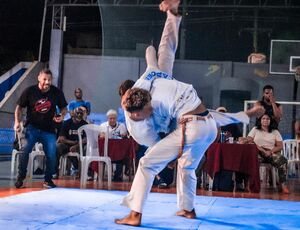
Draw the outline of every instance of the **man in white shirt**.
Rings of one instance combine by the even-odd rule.
[[[249,116],[257,112],[257,108],[247,112],[242,112],[236,115],[217,113],[210,113],[201,102],[193,86],[173,79],[172,74],[173,63],[178,42],[178,32],[181,18],[178,14],[179,0],[164,0],[160,5],[160,10],[167,13],[167,18],[159,47],[157,61],[155,48],[151,46],[146,50],[146,60],[148,65],[146,71],[135,84],[132,89],[128,89],[121,99],[122,106],[125,111],[126,124],[129,132],[138,143],[149,146],[145,154],[141,159],[129,194],[124,198],[122,203],[131,209],[130,215],[114,221],[118,224],[137,226],[141,224],[142,211],[153,182],[155,176],[170,162],[178,158],[177,179],[177,202],[180,210],[175,214],[188,218],[196,218],[194,207],[194,198],[196,194],[196,181],[195,171],[205,151],[217,136],[217,126],[235,122],[249,122]],[[161,141],[158,132],[170,133]]]

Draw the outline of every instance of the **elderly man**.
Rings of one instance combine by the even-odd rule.
[[[123,224],[137,226],[141,224],[142,213],[147,196],[150,192],[154,176],[158,174],[169,162],[178,158],[177,185],[178,206],[180,210],[175,214],[188,218],[195,218],[196,214],[194,208],[194,198],[196,194],[196,181],[195,171],[204,153],[211,143],[215,140],[217,133],[217,127],[229,123],[242,121],[246,122],[249,121],[249,115],[253,115],[257,112],[257,108],[247,112],[234,115],[230,114],[210,113],[201,102],[193,86],[173,79],[172,74],[173,64],[178,41],[178,31],[181,18],[178,14],[178,10],[179,0],[164,0],[160,5],[160,10],[167,13],[167,18],[161,39],[158,52],[158,60],[156,60],[156,53],[154,47],[149,47],[146,52],[146,58],[148,66],[145,73],[141,76],[132,89],[128,89],[121,99],[122,106],[125,111],[125,115],[127,127],[131,135],[136,139],[138,143],[149,146],[144,157],[141,158],[130,192],[123,200],[122,204],[128,206],[131,210],[130,214],[124,218],[114,220],[118,224]],[[170,133],[165,138],[161,140],[158,134],[159,132]],[[213,118],[216,117],[217,121]]]
[[[21,131],[20,123],[21,121],[22,109],[27,108],[27,113],[24,131],[25,140],[24,151],[21,155],[17,180],[15,184],[16,188],[21,188],[23,185],[23,181],[26,176],[29,155],[35,143],[38,142],[42,143],[44,151],[46,155],[46,163],[45,180],[43,186],[47,188],[52,188],[56,187],[52,180],[52,176],[55,172],[56,162],[56,135],[54,122],[61,123],[67,111],[66,107],[67,105],[63,92],[54,86],[52,86],[52,75],[51,71],[47,69],[40,70],[38,77],[38,84],[28,87],[21,95],[17,102],[17,105],[15,111],[15,121],[14,128],[17,133]],[[61,116],[55,116],[56,106],[58,106],[61,112]]]

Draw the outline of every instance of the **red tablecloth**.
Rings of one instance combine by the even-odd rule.
[[[222,170],[228,170],[232,171],[245,173],[248,177],[249,183],[249,187],[251,192],[260,192],[259,166],[258,155],[258,150],[255,144],[237,144],[217,143],[213,143],[207,151],[207,157],[206,162],[204,166],[204,170],[213,178],[216,173]]]
[[[137,143],[131,138],[128,138],[124,139],[109,139],[108,142],[108,155],[111,159],[113,161],[123,160],[127,158],[133,159],[135,158],[135,154],[137,147]],[[99,152],[100,156],[103,156],[104,152],[104,138],[99,138],[98,147],[99,145]]]
[[[138,145],[132,138],[128,138],[126,139],[109,139],[108,142],[108,155],[111,159],[111,161],[123,161],[121,162],[127,165],[132,172],[133,166],[133,159],[135,159],[136,151],[138,147]],[[99,155],[103,157],[104,151],[104,138],[99,138],[98,141],[99,151]],[[98,171],[97,162],[92,162],[91,166],[92,170],[97,172]]]

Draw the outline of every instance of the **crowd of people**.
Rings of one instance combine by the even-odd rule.
[[[108,133],[108,138],[117,139],[132,137],[138,142],[140,150],[138,168],[130,191],[121,203],[131,209],[129,215],[121,219],[116,219],[115,223],[137,226],[141,224],[142,214],[144,206],[153,183],[165,188],[173,182],[174,168],[177,167],[177,176],[178,216],[189,218],[195,218],[194,199],[196,192],[196,178],[195,171],[210,144],[219,140],[219,133],[225,133],[225,141],[232,137],[233,139],[256,144],[259,151],[259,161],[269,163],[278,169],[281,187],[284,194],[289,192],[286,182],[287,166],[287,160],[280,153],[283,147],[278,125],[282,117],[282,106],[275,101],[274,88],[270,85],[266,85],[263,89],[263,97],[249,110],[237,113],[229,113],[225,107],[221,107],[216,111],[208,110],[202,102],[193,86],[176,80],[171,76],[178,42],[178,34],[181,18],[178,12],[179,0],[164,0],[160,5],[160,10],[166,13],[167,17],[158,50],[158,59],[154,46],[149,46],[146,51],[147,70],[136,82],[129,80],[124,81],[119,88],[119,93],[121,97],[121,105],[124,110],[126,125],[117,121],[118,115],[116,111],[111,108],[106,114],[108,120],[100,125],[99,138],[104,137]],[[24,133],[23,153],[19,162],[17,180],[15,184],[16,188],[21,188],[26,175],[29,154],[36,142],[42,143],[46,158],[46,167],[43,187],[52,188],[57,187],[52,179],[54,175],[59,173],[58,164],[60,157],[70,152],[78,152],[79,148],[78,135],[78,128],[89,123],[87,118],[91,111],[91,104],[83,99],[83,93],[81,88],[75,88],[75,100],[68,104],[62,91],[56,87],[52,85],[52,74],[50,70],[44,69],[38,74],[38,84],[28,87],[19,98],[15,111],[15,131]],[[239,139],[242,135],[237,123],[249,123],[249,117],[257,117],[255,126],[244,139]],[[119,161],[116,165],[113,181],[122,181],[123,166],[125,162]],[[78,172],[79,163],[78,158],[70,158],[73,171]],[[21,118],[23,108],[27,110],[25,126],[21,131]],[[300,136],[300,126],[298,120],[295,124],[297,136]],[[64,117],[69,111],[70,119],[64,121]]]

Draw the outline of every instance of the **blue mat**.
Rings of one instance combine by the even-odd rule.
[[[300,203],[287,201],[247,199],[197,196],[196,201],[196,211],[198,218],[193,220],[180,217],[174,215],[177,210],[176,203],[176,194],[170,194],[151,193],[143,214],[142,227],[133,227],[114,224],[114,218],[121,218],[130,211],[125,207],[119,205],[122,198],[127,192],[113,191],[91,190],[57,188],[53,189],[21,194],[0,199],[0,229],[54,229],[82,229],[86,230],[93,229],[133,229],[137,230],[144,229],[215,229],[300,229]]]

